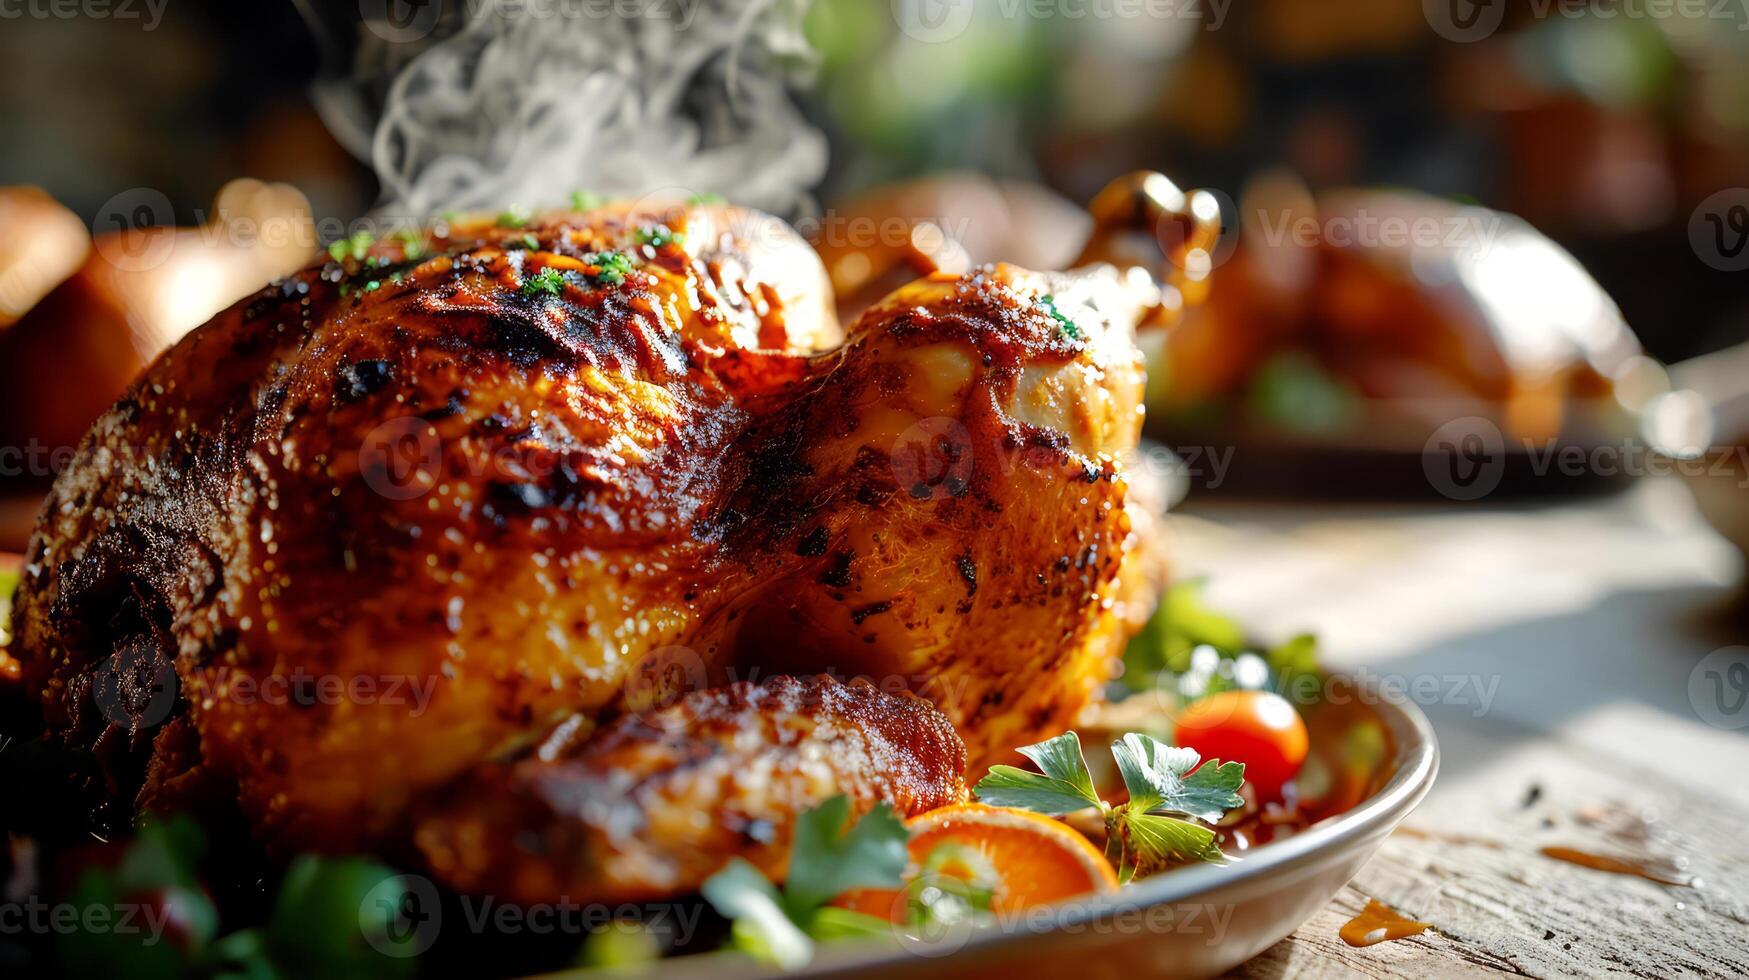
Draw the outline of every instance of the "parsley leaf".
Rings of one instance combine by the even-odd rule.
[[[1243,805],[1243,799],[1236,793],[1243,781],[1244,764],[1214,760],[1199,766],[1200,756],[1194,749],[1173,747],[1145,734],[1129,733],[1112,745],[1112,751],[1130,796],[1130,808],[1142,811],[1169,811],[1186,814],[1211,823],[1217,822],[1227,810]]]
[[[582,261],[598,268],[592,277],[595,281],[602,284],[616,286],[622,284],[633,269],[631,259],[623,253],[616,251],[586,254]]]
[[[427,246],[423,232],[411,229],[403,229],[394,236],[403,244],[403,258],[408,261],[418,260],[423,257]]]
[[[562,273],[555,269],[547,268],[525,280],[521,287],[521,295],[531,298],[542,295],[557,297],[562,294],[565,281]]]
[[[889,926],[881,919],[825,905],[840,895],[855,888],[901,888],[908,859],[909,832],[889,805],[882,803],[853,823],[849,821],[850,801],[841,794],[798,816],[785,884],[780,892],[754,865],[737,858],[702,884],[701,894],[721,914],[732,921],[733,945],[752,956],[787,969],[805,964],[812,955],[814,940],[856,935],[885,934]]]
[[[1013,807],[1056,816],[1098,805],[1100,801],[1082,794],[1072,784],[1011,766],[997,765],[991,767],[988,774],[975,786],[979,800],[990,805]]]
[[[796,826],[785,888],[786,901],[792,912],[809,912],[849,889],[864,887],[900,887],[908,858],[907,843],[910,835],[890,806],[882,802],[847,830],[850,802],[842,794],[801,815]]]
[[[1010,806],[1056,815],[1100,805],[1076,732],[1067,732],[1054,738],[1017,750],[1040,767],[1043,775],[1004,765],[992,766],[988,776],[977,785],[978,798],[991,805]]]
[[[1323,682],[1316,636],[1303,633],[1262,652],[1250,643],[1242,627],[1231,617],[1209,607],[1203,597],[1201,580],[1185,580],[1168,587],[1150,621],[1131,640],[1124,651],[1124,673],[1119,685],[1131,692],[1157,687],[1167,689],[1186,702],[1231,689],[1274,690],[1296,703],[1308,703],[1318,699]]]
[[[1075,322],[1056,308],[1053,295],[1046,295],[1038,298],[1037,305],[1051,317],[1057,321],[1063,334],[1073,341],[1081,339],[1081,330]]]
[[[1122,879],[1163,869],[1172,863],[1193,860],[1224,862],[1214,829],[1170,813],[1214,824],[1229,809],[1244,804],[1236,791],[1243,782],[1244,764],[1212,761],[1205,766],[1196,750],[1172,746],[1143,734],[1129,733],[1111,747],[1130,799],[1116,807],[1099,799],[1093,788],[1077,734],[1073,731],[1018,750],[1045,770],[1043,774],[997,765],[974,788],[980,801],[1054,815],[1096,806],[1105,817],[1108,855],[1118,867]]]
[[[813,942],[786,913],[783,901],[774,885],[755,867],[744,859],[736,858],[702,884],[700,893],[721,915],[731,920],[733,941],[736,946],[754,957],[786,969],[793,969],[804,965],[812,958]]]
[[[572,191],[569,198],[571,207],[575,210],[582,211],[592,210],[599,207],[604,203],[602,197],[589,191],[580,189]]]
[[[1133,812],[1126,812],[1116,826],[1116,835],[1125,845],[1127,859],[1124,864],[1132,869],[1131,874],[1148,874],[1165,869],[1174,864],[1192,861],[1223,863],[1228,859],[1218,846],[1215,831],[1210,828],[1173,817]]]
[[[645,225],[635,233],[635,240],[641,245],[646,245],[659,249],[671,244],[679,245],[684,243],[685,239],[684,233],[670,229],[666,224]]]
[[[519,229],[525,227],[529,220],[529,216],[526,210],[516,205],[512,205],[497,215],[496,223],[501,227],[513,229]]]
[[[334,261],[344,261],[349,257],[363,261],[366,257],[368,250],[375,240],[374,236],[368,231],[360,230],[345,238],[339,239],[328,246],[328,253]]]
[[[1315,634],[1301,633],[1266,651],[1264,657],[1269,669],[1275,674],[1277,691],[1298,704],[1315,698],[1322,683],[1318,638]]]

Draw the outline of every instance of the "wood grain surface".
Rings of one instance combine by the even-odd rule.
[[[1699,522],[1678,483],[1652,483],[1615,498],[1551,505],[1440,510],[1348,508],[1322,511],[1230,505],[1177,520],[1187,571],[1208,574],[1210,602],[1279,633],[1304,627],[1320,631],[1332,665],[1406,679],[1437,677],[1439,693],[1422,700],[1442,742],[1442,772],[1430,796],[1336,899],[1291,936],[1235,971],[1239,977],[1434,977],[1511,974],[1545,977],[1749,977],[1749,707],[1709,724],[1689,690],[1690,674],[1736,656],[1745,633],[1735,609],[1741,576],[1739,557]],[[1337,932],[1370,898],[1433,926],[1422,935],[1356,949]],[[1542,854],[1550,846],[1647,864],[1680,886],[1582,867]]]

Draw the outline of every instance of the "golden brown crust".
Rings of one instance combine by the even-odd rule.
[[[781,881],[797,814],[837,795],[847,795],[857,816],[884,800],[905,816],[964,800],[964,747],[945,717],[927,701],[907,693],[887,694],[866,683],[783,676],[692,693],[667,708],[622,717],[566,756],[486,766],[439,796],[414,838],[433,874],[464,892],[497,894],[513,901],[632,901],[692,891],[733,857],[742,857]]]
[[[411,256],[398,241],[309,269],[228,310],[163,355],[91,432],[42,513],[18,599],[16,653],[44,728],[88,752],[85,779],[111,822],[157,800],[234,796],[258,838],[278,850],[353,851],[403,839],[430,793],[492,760],[513,758],[561,719],[611,720],[645,661],[664,649],[684,648],[709,684],[770,673],[867,675],[932,698],[966,739],[974,766],[1066,727],[1103,680],[1121,635],[1119,571],[1134,536],[1119,458],[1135,444],[1142,370],[1129,333],[1136,312],[1112,281],[1051,279],[1004,266],[906,287],[864,315],[840,349],[813,352],[836,337],[819,263],[760,215],[697,207],[550,216],[518,229],[454,226]],[[622,284],[603,283],[589,255],[611,248],[642,255]],[[685,242],[645,248],[637,232],[660,223],[687,234]],[[528,294],[541,269],[568,273],[557,295]],[[190,738],[156,744],[168,722]]]

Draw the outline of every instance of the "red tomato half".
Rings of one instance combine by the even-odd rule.
[[[1252,785],[1259,801],[1279,800],[1283,785],[1298,773],[1309,752],[1309,733],[1298,713],[1288,701],[1273,692],[1236,690],[1218,693],[1192,703],[1179,714],[1176,724],[1176,744],[1194,749],[1204,758],[1245,763],[1245,780]]]

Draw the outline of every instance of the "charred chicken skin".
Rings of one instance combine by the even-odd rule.
[[[1148,315],[1147,291],[1113,267],[1053,276],[1002,265],[906,285],[841,331],[818,258],[779,220],[727,206],[627,205],[500,224],[488,219],[335,250],[336,256],[239,303],[162,355],[93,429],[42,511],[17,599],[15,649],[32,724],[75,750],[96,820],[120,825],[145,812],[222,803],[270,853],[420,850],[434,872],[461,887],[645,896],[684,891],[737,852],[772,867],[795,811],[843,792],[863,811],[881,799],[914,813],[963,796],[963,772],[1067,727],[1105,679],[1131,622],[1123,583],[1140,550],[1121,459],[1137,442],[1143,374],[1131,329]],[[871,677],[876,687],[773,677]]]

